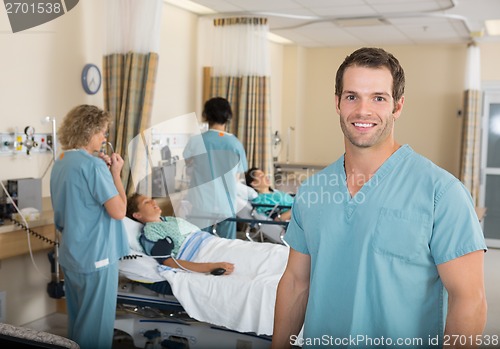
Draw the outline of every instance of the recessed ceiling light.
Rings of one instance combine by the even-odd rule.
[[[212,14],[216,13],[216,11],[188,0],[164,0],[165,3],[175,6],[200,15]]]
[[[486,30],[489,36],[496,36],[500,35],[500,19],[496,19],[498,20],[485,20]]]
[[[280,44],[291,44],[294,42],[290,40],[278,35],[271,32],[268,32],[268,39],[273,42]]]

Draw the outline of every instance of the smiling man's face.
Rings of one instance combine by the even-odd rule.
[[[404,100],[404,96],[395,103],[392,97],[393,78],[388,68],[371,68],[356,66],[352,66],[346,69],[343,79],[343,90],[340,98],[336,95],[336,108],[340,118],[341,128],[348,143],[360,148],[367,148],[382,145],[386,143],[392,143],[393,137],[394,121],[400,116]]]

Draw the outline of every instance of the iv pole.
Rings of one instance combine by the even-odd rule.
[[[57,229],[54,223],[55,240],[53,272],[52,279],[47,288],[49,291],[49,295],[54,298],[62,298],[64,295],[64,291],[63,284],[60,279],[59,262],[59,238]],[[55,117],[48,116],[44,118],[44,122],[51,122],[52,126],[52,144],[50,145],[52,152],[52,160],[54,165],[57,157],[57,134],[56,121]]]

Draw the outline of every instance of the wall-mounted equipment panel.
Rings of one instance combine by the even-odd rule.
[[[47,133],[36,133],[28,136],[20,133],[0,133],[0,155],[12,155],[20,153],[24,153],[29,155],[35,153],[46,153],[51,151],[52,141],[52,135]]]

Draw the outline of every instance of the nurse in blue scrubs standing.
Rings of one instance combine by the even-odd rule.
[[[81,349],[107,349],[112,347],[118,283],[118,259],[128,254],[128,246],[122,220],[126,212],[126,195],[122,184],[120,175],[123,165],[123,158],[118,154],[114,153],[108,156],[100,152],[102,144],[106,142],[106,136],[111,118],[109,113],[91,105],[81,105],[72,109],[66,116],[58,132],[59,140],[64,151],[53,166],[50,182],[51,197],[56,228],[61,232],[60,251],[60,263],[64,276],[68,318],[68,336],[80,345]]]
[[[225,98],[215,97],[208,100],[204,106],[203,115],[204,121],[208,122],[209,128],[205,133],[191,137],[183,152],[186,163],[191,169],[190,174],[191,179],[187,197],[192,207],[191,214],[188,220],[195,225],[207,231],[212,232],[215,223],[216,234],[223,238],[236,239],[236,222],[226,219],[236,217],[236,203],[237,181],[243,181],[245,172],[248,167],[245,150],[237,137],[230,133],[226,132],[226,126],[233,116],[230,104]]]

